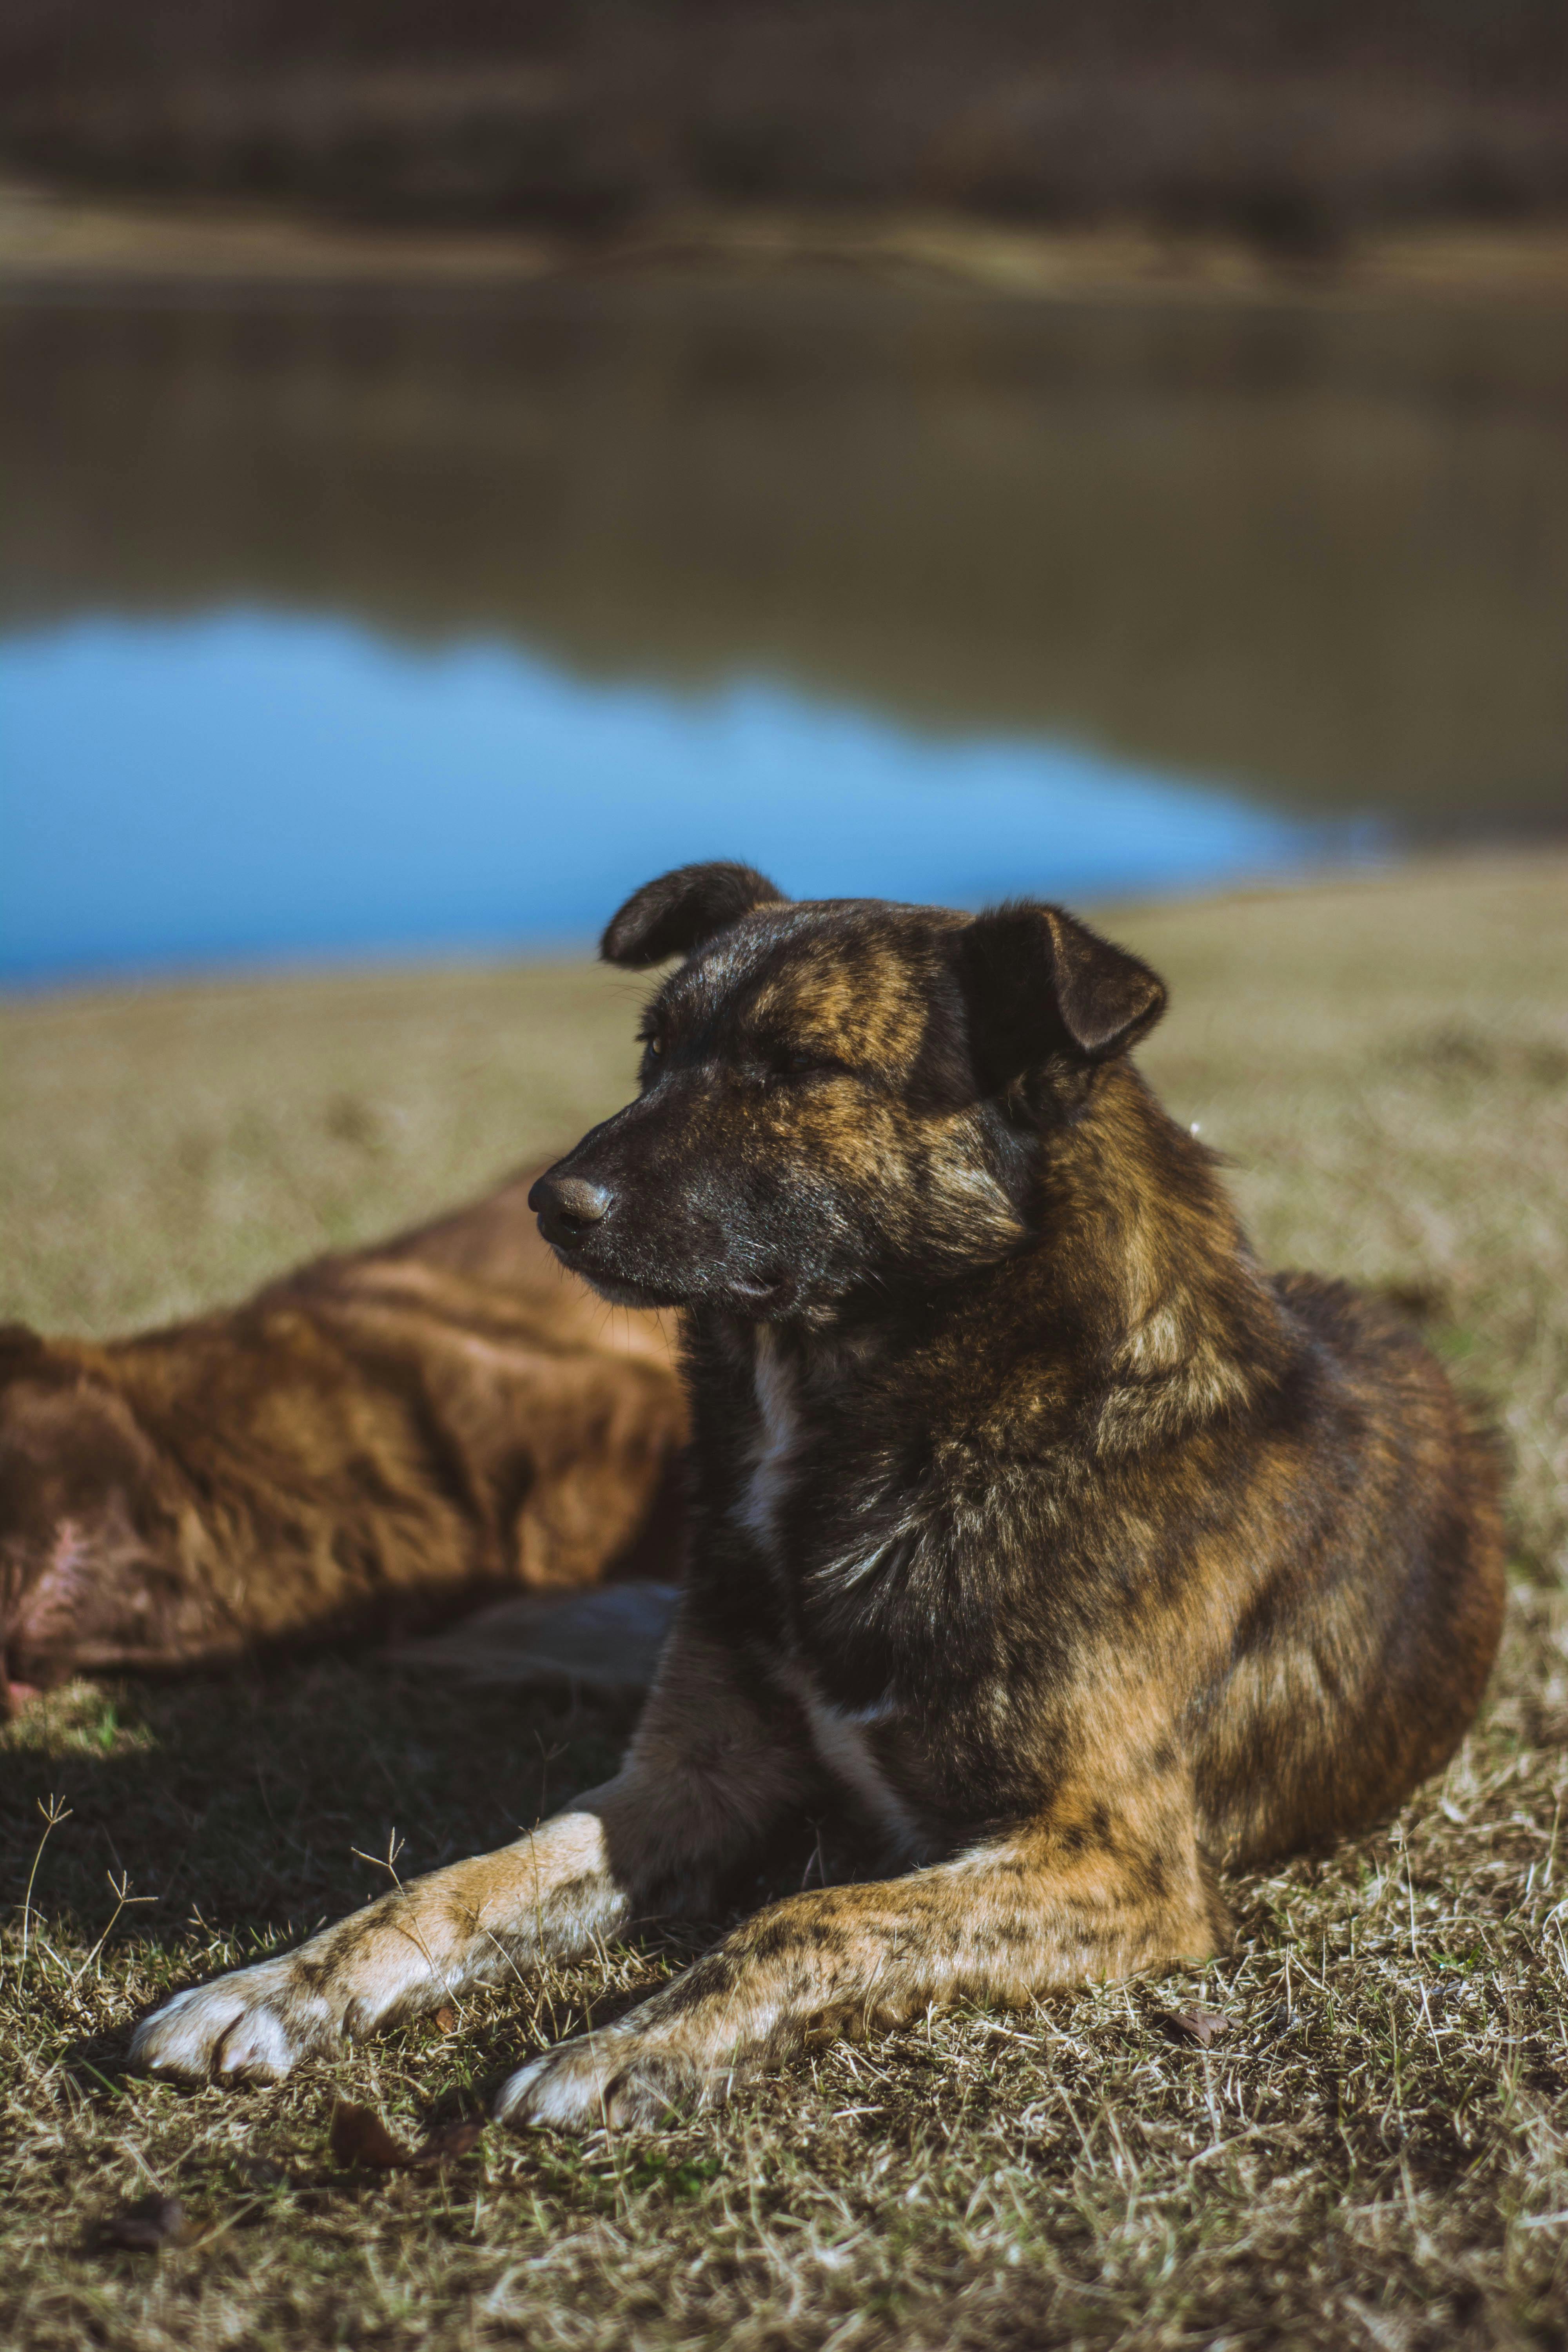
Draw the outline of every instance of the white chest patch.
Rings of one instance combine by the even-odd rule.
[[[804,1707],[817,1757],[829,1774],[856,1797],[868,1817],[882,1830],[901,1859],[918,1859],[923,1843],[915,1817],[889,1780],[875,1755],[867,1733],[884,1710],[879,1707],[850,1711],[835,1708],[825,1699],[809,1674],[799,1664],[790,1664],[779,1678]]]
[[[912,1861],[920,1857],[923,1843],[918,1823],[879,1762],[867,1733],[886,1711],[879,1706],[855,1711],[836,1708],[825,1699],[808,1670],[795,1659],[776,1668],[777,1680],[803,1707],[816,1756],[829,1775],[854,1796],[868,1818],[880,1828],[900,1860]],[[773,1560],[780,1566],[780,1508],[797,1471],[804,1428],[795,1368],[782,1352],[773,1333],[763,1326],[756,1334],[753,1376],[760,1423],[749,1476],[739,1505],[740,1521]],[[863,1555],[852,1554],[821,1570],[847,1587],[875,1570],[886,1558],[895,1536]]]
[[[739,1514],[743,1526],[770,1554],[777,1544],[777,1511],[788,1484],[800,1432],[794,1371],[784,1357],[773,1332],[763,1326],[756,1333],[753,1379],[762,1426]]]

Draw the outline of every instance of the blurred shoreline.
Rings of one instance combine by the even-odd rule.
[[[205,961],[195,958],[132,965],[92,966],[37,978],[0,975],[0,1032],[14,1045],[34,1021],[93,1019],[117,1006],[138,1006],[153,1016],[177,1019],[181,1008],[219,1003],[262,1017],[269,1005],[307,1013],[313,997],[336,1007],[367,1005],[384,994],[412,1003],[426,990],[435,998],[467,988],[505,991],[509,985],[584,987],[593,999],[605,992],[623,1007],[640,1002],[639,987],[599,964],[593,937],[521,940],[512,953],[478,944],[402,949],[279,950]],[[1117,938],[1152,926],[1187,927],[1273,907],[1290,920],[1309,903],[1325,924],[1325,942],[1338,928],[1351,935],[1453,892],[1555,898],[1568,924],[1568,843],[1549,835],[1530,844],[1491,841],[1441,849],[1391,850],[1343,863],[1305,866],[1298,871],[1164,890],[1058,893],[1098,926]]]
[[[814,273],[1046,302],[1097,299],[1374,307],[1395,302],[1560,306],[1568,297],[1568,221],[1439,224],[1362,231],[1321,257],[1287,257],[1240,236],[1130,222],[1067,227],[1005,226],[941,209],[680,206],[620,234],[585,236],[498,227],[443,229],[333,221],[286,205],[223,198],[116,198],[12,181],[0,183],[0,299],[254,288],[503,293],[550,282],[681,275],[751,283]]]

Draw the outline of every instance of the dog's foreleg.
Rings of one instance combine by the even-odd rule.
[[[1079,1820],[1034,1827],[904,1879],[800,1894],[761,1911],[664,1990],[622,2020],[544,2054],[504,2084],[496,2112],[515,2124],[589,2130],[604,2125],[655,2125],[671,2109],[718,2103],[741,2071],[784,2056],[813,2028],[884,2027],[963,1999],[998,2006],[1020,2006],[1042,1992],[1209,1957],[1225,1933],[1224,1909],[1198,1853],[1191,1819],[1110,1821],[1100,1804],[1084,1806]]]
[[[633,1919],[701,1908],[715,1877],[802,1789],[805,1758],[789,1723],[775,1721],[736,1687],[724,1654],[678,1626],[623,1771],[515,1843],[415,1880],[284,1955],[180,1993],[139,2025],[131,2047],[132,2063],[174,2075],[277,2080],[302,2056],[435,2008],[463,1989],[579,1955]]]

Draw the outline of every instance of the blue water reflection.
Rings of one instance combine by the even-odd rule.
[[[658,869],[702,856],[742,856],[796,895],[878,895],[963,904],[1023,891],[1076,899],[1184,888],[1295,866],[1355,845],[1345,837],[1058,740],[919,735],[870,710],[814,702],[780,685],[745,677],[707,693],[584,678],[495,642],[411,652],[342,620],[243,610],[157,625],[96,619],[0,640],[5,855],[0,861],[0,972],[14,980],[268,960],[526,949],[585,941],[626,892]]]

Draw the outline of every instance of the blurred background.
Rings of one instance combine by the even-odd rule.
[[[744,856],[795,892],[978,900],[1023,889],[1084,900],[1179,891],[1562,832],[1568,821],[1568,23],[1559,0],[10,0],[0,25],[0,981],[26,985],[264,965],[577,947],[647,873],[694,856]]]

